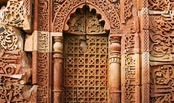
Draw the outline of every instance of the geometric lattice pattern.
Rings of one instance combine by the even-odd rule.
[[[86,42],[87,48],[85,51],[81,45],[82,41],[82,40],[81,36],[69,36],[65,35],[64,40],[64,46],[65,44],[64,51],[64,86],[65,90],[64,101],[66,103],[107,103],[108,101],[107,78],[107,71],[108,51],[108,40],[107,36],[86,36]]]

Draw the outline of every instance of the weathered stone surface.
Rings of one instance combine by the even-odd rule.
[[[0,3],[0,82],[0,102],[5,103],[14,103],[18,102],[25,103],[174,103],[174,92],[173,88],[174,84],[174,19],[174,0],[1,0]]]

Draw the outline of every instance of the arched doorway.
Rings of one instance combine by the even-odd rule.
[[[108,101],[108,79],[107,75],[108,67],[108,38],[109,32],[105,30],[104,29],[105,21],[101,19],[101,15],[96,13],[96,9],[91,9],[86,5],[82,7],[84,8],[78,8],[74,13],[70,15],[70,18],[67,23],[69,27],[67,31],[64,31],[63,37],[64,39],[64,73],[64,102],[67,103],[107,103]]]

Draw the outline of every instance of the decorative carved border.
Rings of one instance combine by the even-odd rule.
[[[37,30],[42,31],[49,31],[49,15],[50,17],[49,12],[50,6],[49,5],[50,1],[49,3],[50,0],[38,0],[38,2],[36,0],[37,3],[36,4],[38,3],[38,5],[37,9],[35,9],[35,12],[39,13],[35,15],[35,19],[37,19],[37,24],[38,22],[37,26],[38,24]],[[36,17],[37,16],[39,17]]]
[[[50,103],[51,96],[50,93],[51,90],[50,85],[50,66],[49,68],[50,64],[50,53],[40,52],[38,52],[37,55],[37,77],[38,89],[38,93],[37,97],[38,101],[36,102],[41,103]]]
[[[142,103],[150,103],[150,72],[149,55],[149,22],[148,5],[148,0],[143,0],[141,1],[140,14],[140,24],[141,29],[140,27],[141,48],[141,64],[142,62],[141,66],[142,72],[141,70],[142,84]]]
[[[122,75],[122,101],[123,103],[127,103],[131,102],[138,103],[140,102],[140,69],[140,64],[139,45],[139,38],[138,34],[123,34],[122,39],[122,44],[124,48],[123,47],[121,53],[122,57],[121,73]]]
[[[54,17],[53,18],[53,23],[52,21],[53,29],[52,31],[57,32],[62,32],[64,29],[64,24],[66,24],[66,20],[68,16],[71,12],[75,8],[80,5],[84,5],[86,4],[91,6],[96,9],[96,10],[102,12],[99,14],[102,14],[106,16],[106,17],[103,18],[107,18],[110,22],[110,28],[111,34],[115,32],[119,29],[120,29],[120,21],[119,10],[120,6],[119,2],[115,3],[115,4],[105,0],[94,1],[92,0],[77,0],[73,1],[75,0],[71,0],[69,1],[65,1],[60,7],[57,11]]]
[[[51,0],[36,0],[34,1],[35,7],[34,12],[35,10],[34,23],[34,30],[35,30],[34,34],[34,38],[36,41],[34,45],[33,58],[33,71],[34,69],[33,76],[33,82],[37,84],[38,84],[37,101],[37,103],[49,103],[52,101],[51,96],[51,82],[52,84],[51,77],[51,61],[52,57],[50,51],[50,34],[49,30],[50,24],[50,19],[49,19],[51,12],[50,13],[51,6],[48,5],[51,4]],[[34,60],[35,59],[37,60]],[[34,73],[35,72],[37,73]]]

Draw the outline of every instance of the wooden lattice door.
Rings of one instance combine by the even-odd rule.
[[[67,103],[107,103],[108,101],[107,75],[108,63],[108,34],[104,29],[104,24],[105,22],[101,20],[102,21],[98,20],[101,19],[101,15],[97,14],[95,10],[93,9],[90,10],[88,6],[85,5],[82,9],[78,8],[75,13],[72,14],[70,19],[67,23],[69,27],[69,30],[64,33],[64,92],[64,102]]]

